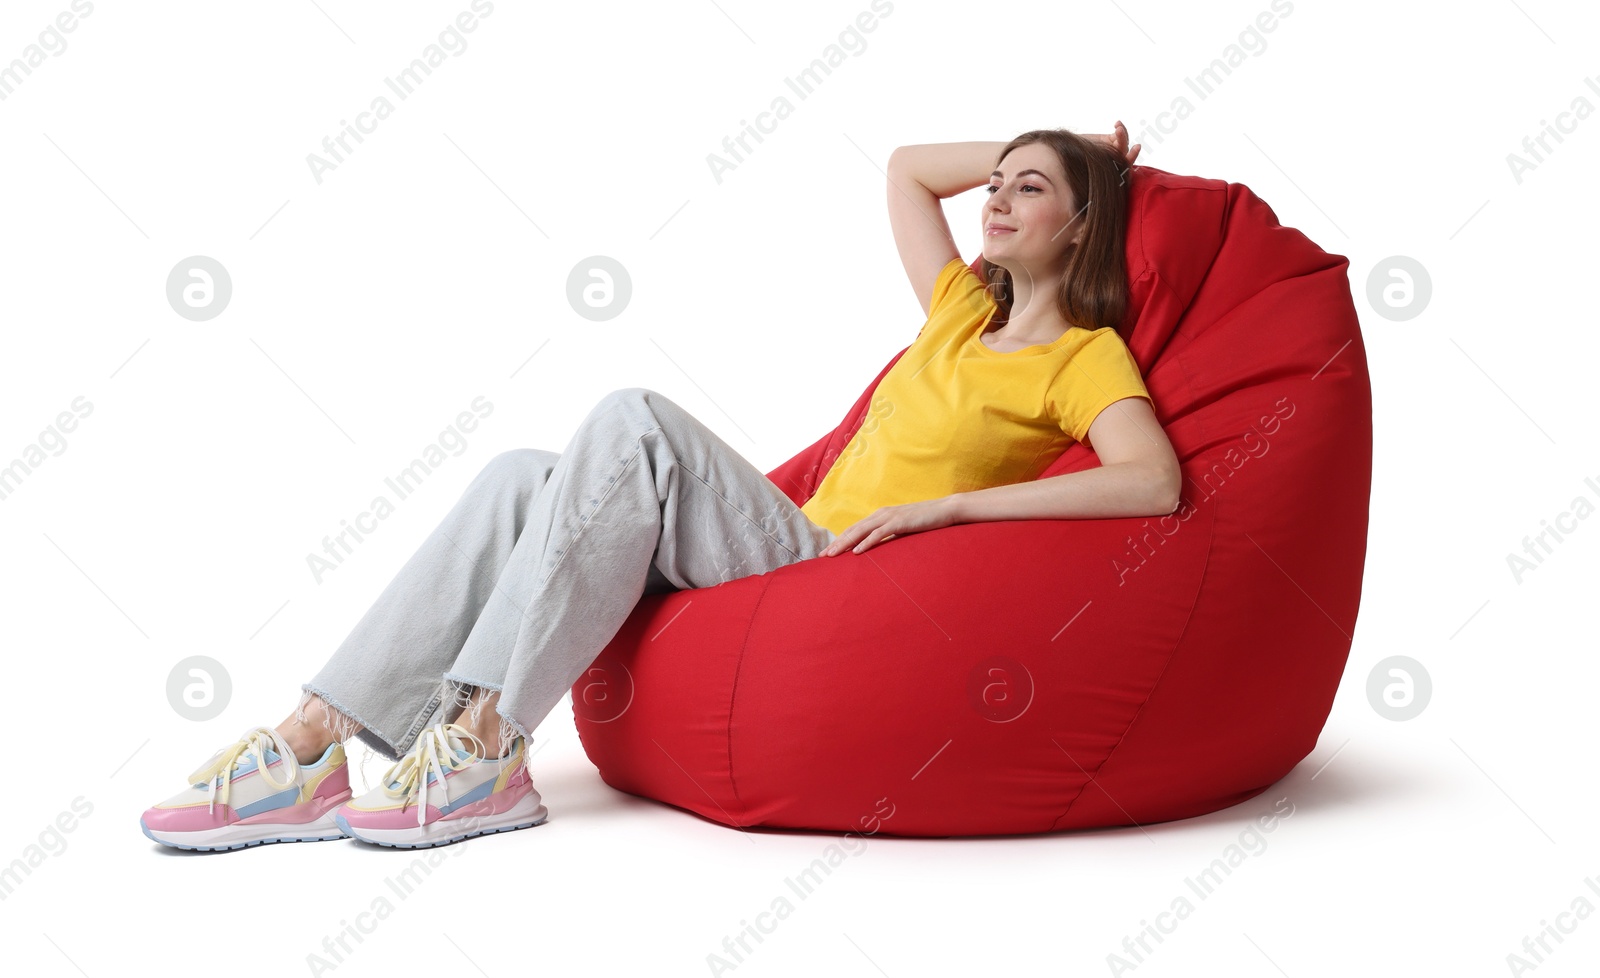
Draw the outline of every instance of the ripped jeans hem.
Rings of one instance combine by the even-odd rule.
[[[487,695],[474,696],[470,688],[474,687],[487,692],[501,693],[503,699],[503,686],[469,678],[448,672],[442,678],[440,694],[446,706],[444,717],[446,722],[454,722],[464,713],[470,712],[471,722],[475,724],[480,720],[482,710],[488,699]],[[519,736],[524,740],[524,752],[533,739],[509,717],[499,711],[497,705],[498,725],[498,736],[495,751],[495,757],[504,757],[510,752]]]
[[[345,707],[339,699],[330,695],[326,690],[306,682],[302,687],[302,694],[295,710],[295,717],[302,723],[308,722],[305,708],[313,695],[322,700],[325,712],[324,725],[340,743],[347,742],[353,735],[381,755],[392,761],[400,760],[413,744],[441,700],[436,695],[414,721],[404,737],[398,740],[374,728],[357,713]]]

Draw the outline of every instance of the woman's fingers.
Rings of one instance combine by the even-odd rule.
[[[853,527],[847,529],[845,533],[840,535],[822,550],[823,555],[835,556],[854,546],[856,541],[852,533]]]
[[[1128,146],[1128,126],[1123,125],[1119,117],[1115,129],[1117,136],[1117,152],[1128,158],[1128,162],[1133,163],[1139,156],[1139,150],[1143,146],[1142,142],[1134,142],[1133,146]]]
[[[1130,165],[1134,163],[1142,147],[1142,143],[1134,144],[1130,147],[1128,143],[1128,135],[1125,125],[1121,120],[1117,120],[1114,127],[1115,146],[1118,151],[1127,161]]]
[[[1099,136],[1091,137],[1102,141],[1111,147],[1131,164],[1138,151],[1136,147],[1130,151],[1128,133],[1125,125],[1120,119],[1115,121],[1112,133]]]

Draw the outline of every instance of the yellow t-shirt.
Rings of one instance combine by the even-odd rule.
[[[978,338],[998,308],[981,280],[962,259],[954,258],[941,270],[934,287],[928,319],[916,339],[878,384],[863,422],[802,510],[810,520],[838,534],[879,507],[937,498],[960,492],[1036,479],[1074,441],[1086,443],[1086,432],[1098,414],[1115,401],[1133,395],[1150,399],[1135,361],[1114,328],[1069,327],[1056,341],[1007,352],[994,351]]]

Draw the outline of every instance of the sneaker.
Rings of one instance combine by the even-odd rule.
[[[206,764],[189,776],[190,788],[144,812],[139,822],[145,835],[160,844],[190,850],[230,850],[270,843],[335,840],[343,837],[332,812],[352,796],[344,746],[335,740],[315,763],[302,765],[276,729],[259,725],[246,731],[237,742],[217,752]]]
[[[471,837],[537,826],[549,815],[528,774],[525,739],[517,735],[504,758],[487,758],[481,741],[459,724],[441,722],[424,730],[409,753],[385,772],[382,784],[335,811],[334,820],[346,834],[359,840],[391,847],[416,848],[443,845]]]

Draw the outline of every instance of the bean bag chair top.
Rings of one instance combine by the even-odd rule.
[[[1345,257],[1328,253],[1278,218],[1246,185],[1133,166],[1126,255],[1131,299],[1119,331],[1137,362],[1184,473],[1183,502],[1170,517],[975,522],[898,537],[862,553],[815,559],[706,588],[646,595],[572,692],[575,722],[585,751],[607,784],[734,827],[799,828],[915,836],[1018,834],[1158,822],[1206,814],[1254,797],[1283,777],[1316,746],[1350,650],[1361,590],[1371,481],[1371,391]],[[866,416],[873,391],[904,349],[870,383],[835,428],[767,474],[798,506],[807,501]],[[1099,465],[1091,449],[1073,443],[1040,479]]]

